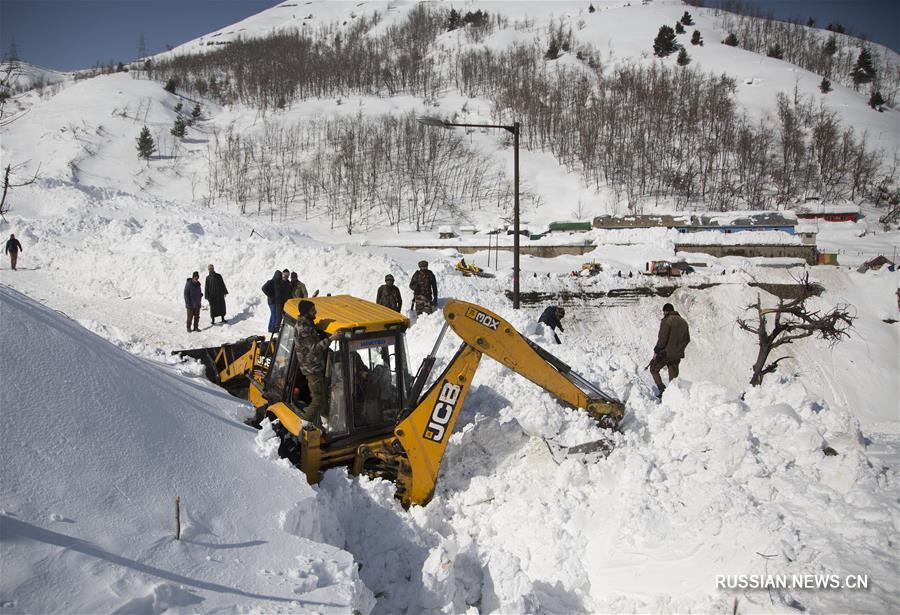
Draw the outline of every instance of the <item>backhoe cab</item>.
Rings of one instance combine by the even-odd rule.
[[[316,327],[326,335],[339,331],[344,334],[326,350],[327,409],[316,422],[301,419],[310,400],[306,379],[297,366],[293,350],[299,299],[286,302],[281,330],[269,344],[256,341],[237,350],[233,346],[177,352],[205,359],[211,379],[232,391],[246,390],[246,397],[257,409],[257,422],[266,416],[272,417],[282,442],[280,453],[298,465],[313,485],[324,470],[338,465],[349,466],[351,473],[382,477],[397,484],[397,496],[405,505],[425,503],[432,497],[444,451],[483,354],[488,355],[550,392],[565,404],[585,410],[603,426],[615,429],[624,412],[621,403],[585,380],[557,358],[519,334],[505,319],[475,304],[450,299],[444,307],[445,324],[431,352],[412,379],[403,337],[410,320],[391,309],[347,295],[310,298],[316,305]],[[438,377],[431,379],[437,350],[449,326],[464,340],[456,354]],[[249,381],[247,389],[228,385],[235,379]]]

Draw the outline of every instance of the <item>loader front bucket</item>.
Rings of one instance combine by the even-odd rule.
[[[243,388],[243,383],[240,384],[234,380],[243,381],[247,379],[256,365],[262,366],[270,344],[265,336],[252,336],[235,342],[214,347],[174,350],[171,354],[198,359],[206,368],[205,375],[211,381],[230,390],[235,387]]]

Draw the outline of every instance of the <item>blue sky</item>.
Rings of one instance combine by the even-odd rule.
[[[96,62],[131,61],[136,57],[140,35],[143,33],[148,53],[164,51],[167,45],[175,46],[228,25],[278,4],[278,0],[0,0],[0,50],[6,56],[14,36],[18,56],[22,59],[48,68],[67,70],[92,67]]]
[[[158,52],[226,26],[277,4],[274,0],[0,0],[0,50],[5,56],[14,37],[19,58],[45,67],[64,70],[87,68],[98,62],[129,61],[136,57],[139,37],[143,33],[149,54]],[[812,15],[822,26],[831,21],[839,22],[855,33],[863,33],[873,40],[900,50],[900,0],[749,0],[753,3],[784,18],[797,17],[804,21]]]

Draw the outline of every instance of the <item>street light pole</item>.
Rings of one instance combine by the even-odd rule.
[[[513,309],[518,310],[520,306],[520,269],[519,265],[520,247],[519,185],[519,147],[520,121],[511,125],[489,124],[455,123],[446,121],[439,118],[426,116],[417,118],[418,122],[424,125],[448,128],[459,127],[486,128],[493,128],[505,130],[513,135],[514,149],[514,212],[513,216],[514,234],[513,265]]]

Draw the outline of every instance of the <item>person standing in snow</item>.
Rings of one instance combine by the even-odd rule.
[[[394,277],[390,274],[385,275],[385,284],[380,286],[377,292],[376,303],[377,303],[398,312],[402,312],[402,297],[399,288],[394,285]]]
[[[10,259],[11,269],[15,272],[17,261],[18,253],[23,250],[20,242],[16,239],[14,234],[11,234],[5,245],[5,254],[8,254]]]
[[[309,296],[307,289],[303,282],[298,279],[298,274],[295,272],[291,272],[290,277],[290,281],[292,289],[291,291],[290,298],[297,298],[304,299]]]
[[[276,316],[275,329],[279,330],[283,316],[284,306],[287,300],[291,298],[293,287],[290,278],[290,270],[284,269],[280,280],[275,282],[275,296]]]
[[[669,382],[678,377],[680,360],[684,357],[685,348],[690,342],[689,328],[687,323],[674,308],[673,304],[667,303],[663,307],[663,316],[659,329],[658,337],[654,350],[654,356],[649,365],[652,376],[658,390],[657,396],[661,398],[666,386],[662,383],[660,372],[662,368],[667,367]]]
[[[187,279],[184,289],[184,299],[187,312],[187,323],[186,321],[187,332],[195,331],[199,331],[199,320],[201,305],[201,300],[203,295],[199,279],[199,272],[194,271],[192,277]]]
[[[339,330],[328,337],[323,337],[315,326],[316,308],[313,302],[306,300],[301,300],[298,305],[299,317],[295,326],[295,342],[294,351],[296,360],[301,372],[306,378],[310,393],[310,402],[301,412],[301,418],[319,424],[319,419],[324,407],[326,387],[325,382],[325,352],[331,341],[339,339],[342,334]]]
[[[276,286],[281,283],[283,275],[281,271],[276,270],[272,278],[267,281],[261,288],[262,292],[265,294],[270,311],[270,316],[267,331],[274,334],[278,329],[278,324],[280,320],[276,324]]]
[[[414,307],[417,315],[424,313],[431,314],[434,310],[437,301],[438,293],[435,276],[428,268],[428,262],[423,260],[418,263],[419,270],[414,273],[409,284],[409,288],[414,291]]]
[[[212,325],[214,323],[217,316],[221,318],[221,322],[225,323],[226,308],[225,297],[228,293],[222,275],[214,271],[214,265],[208,264],[208,275],[205,281],[204,291],[210,307]]]
[[[539,318],[538,322],[544,324],[551,329],[556,344],[560,344],[561,342],[556,332],[557,327],[562,333],[564,330],[561,321],[565,314],[564,308],[557,306],[548,306],[542,313]]]

